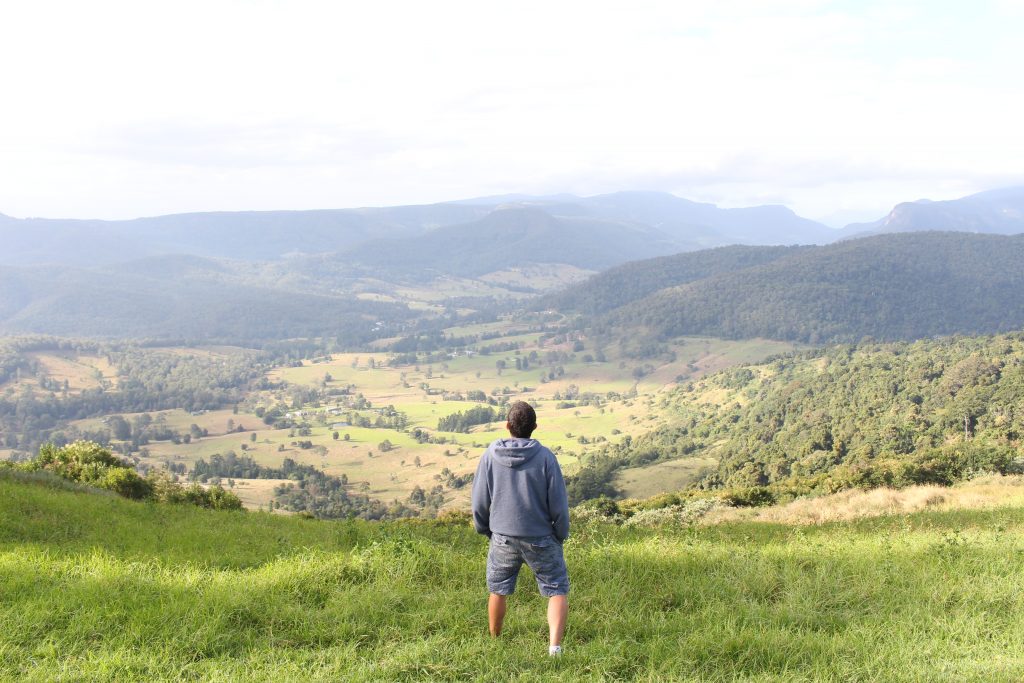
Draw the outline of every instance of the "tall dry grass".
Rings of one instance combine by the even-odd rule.
[[[711,524],[732,521],[756,521],[806,525],[840,521],[850,521],[877,516],[905,514],[926,510],[983,509],[1024,505],[1024,476],[987,475],[952,487],[925,485],[899,489],[850,490],[824,496],[796,500],[786,504],[763,508],[717,508],[703,518],[702,523]]]

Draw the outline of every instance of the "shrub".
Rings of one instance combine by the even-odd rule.
[[[749,487],[732,489],[723,496],[723,501],[732,506],[737,507],[753,507],[757,506],[770,505],[776,503],[776,495],[770,488],[762,486]]]
[[[444,525],[457,526],[472,526],[472,516],[469,511],[451,508],[447,508],[439,512],[436,518],[437,522]]]
[[[576,509],[592,509],[604,516],[609,517],[623,514],[618,502],[606,496],[602,496],[582,502]]]
[[[640,510],[624,522],[624,526],[632,527],[684,526],[694,524],[712,510],[722,505],[717,501],[708,499],[695,499],[686,503],[662,508]]]
[[[124,497],[136,500],[141,500],[151,498],[153,493],[152,485],[132,469],[113,467],[107,469],[100,479],[95,482],[98,487],[110,490]]]
[[[570,517],[573,525],[587,525],[595,523],[605,523],[622,524],[625,519],[621,514],[606,514],[600,509],[593,507],[579,505],[571,509]]]
[[[243,509],[241,500],[234,494],[228,491],[218,484],[205,489],[206,496],[201,506],[216,510],[239,510]]]
[[[94,442],[88,441],[77,441],[59,448],[50,442],[40,448],[38,456],[31,464],[31,469],[43,469],[74,481],[85,481],[110,467],[129,468],[130,466],[126,461],[114,455],[107,449]]]
[[[204,487],[196,482],[187,487],[182,487],[182,502],[189,503],[203,508],[219,510],[242,510],[242,504],[239,498],[219,485]]]
[[[25,466],[26,470],[47,472],[68,480],[108,490],[133,500],[153,500],[170,503],[189,503],[207,508],[221,510],[242,510],[241,499],[217,485],[207,488],[194,484],[186,488],[177,482],[166,472],[154,472],[144,479],[127,461],[113,455],[109,450],[96,443],[87,441],[77,441],[63,447],[47,444],[41,447],[37,458]]]
[[[152,485],[138,474],[128,462],[114,455],[107,449],[94,442],[88,441],[77,441],[59,448],[51,444],[46,444],[40,448],[38,457],[30,464],[30,468],[48,471],[66,479],[113,491],[125,497],[138,500],[152,497]]]

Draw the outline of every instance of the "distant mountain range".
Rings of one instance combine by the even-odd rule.
[[[799,216],[783,205],[725,209],[659,192],[622,192],[586,197],[564,194],[543,196],[505,195],[426,205],[303,211],[229,212],[179,214],[119,221],[11,218],[0,214],[0,265],[70,265],[87,267],[171,254],[183,254],[248,261],[272,261],[295,256],[328,254],[341,265],[418,278],[442,273],[478,276],[506,265],[549,263],[599,270],[635,259],[735,244],[752,245],[827,244],[839,239],[889,232],[949,230],[1006,234],[1024,233],[1024,188],[1007,188],[950,201],[903,203],[882,219],[836,230]]]
[[[434,227],[475,220],[490,212],[487,208],[455,204],[439,204],[419,207],[298,211],[226,212],[180,214],[120,221],[45,219],[41,218],[15,219],[0,214],[0,265],[55,264],[84,266],[103,265],[151,256],[182,254],[256,261],[278,259],[291,255],[339,251],[381,236],[403,237],[417,235]]]
[[[840,231],[843,237],[857,237],[875,234],[932,230],[999,234],[1010,235],[1024,232],[1024,187],[1012,187],[979,193],[955,200],[941,201],[922,200],[898,204],[887,216],[874,222],[850,224]]]
[[[173,253],[263,262],[303,254],[335,253],[339,260],[378,269],[390,254],[389,264],[429,271],[485,272],[498,261],[498,253],[517,261],[564,263],[596,269],[638,258],[735,243],[750,244],[822,243],[834,239],[835,231],[778,205],[726,210],[657,192],[623,192],[586,198],[564,195],[541,197],[514,195],[417,206],[304,211],[233,212],[181,214],[121,221],[42,219],[15,219],[0,214],[0,265],[44,264],[93,266]]]
[[[592,271],[603,271],[583,284],[538,299],[533,306],[579,312],[596,324],[647,328],[658,335],[705,334],[730,337],[756,336],[817,342],[862,338],[899,339],[954,333],[993,332],[1024,327],[1024,239],[1004,236],[1024,231],[1024,188],[1010,188],[950,201],[899,204],[885,220],[833,230],[776,205],[727,210],[662,193],[622,192],[591,197],[510,195],[430,205],[338,210],[185,214],[123,221],[16,219],[0,215],[0,333],[42,333],[91,336],[256,340],[332,335],[355,343],[405,328],[418,316],[398,290],[422,291],[421,284],[437,281],[449,303],[486,295],[488,306],[512,306],[511,299],[543,291]],[[951,230],[999,234],[983,236],[949,232],[834,240],[866,232],[917,232],[935,226]],[[530,285],[539,272],[552,274],[543,286]]]
[[[361,266],[399,278],[448,274],[475,277],[508,268],[541,263],[566,264],[590,270],[599,270],[630,260],[679,251],[679,243],[663,232],[644,224],[581,216],[555,216],[539,208],[511,205],[497,209],[477,221],[439,228],[415,237],[373,240],[337,255],[340,261]]]

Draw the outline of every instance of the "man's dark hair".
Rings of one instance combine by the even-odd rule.
[[[532,406],[525,402],[517,401],[510,406],[507,418],[508,428],[512,436],[518,438],[529,438],[536,427],[536,414]]]

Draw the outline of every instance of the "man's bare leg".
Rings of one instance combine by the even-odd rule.
[[[568,603],[566,595],[557,595],[549,598],[547,614],[549,627],[550,640],[549,646],[560,646],[563,638],[568,610]]]
[[[489,626],[490,636],[495,637],[500,636],[506,611],[506,596],[491,593],[489,597],[488,606]]]

